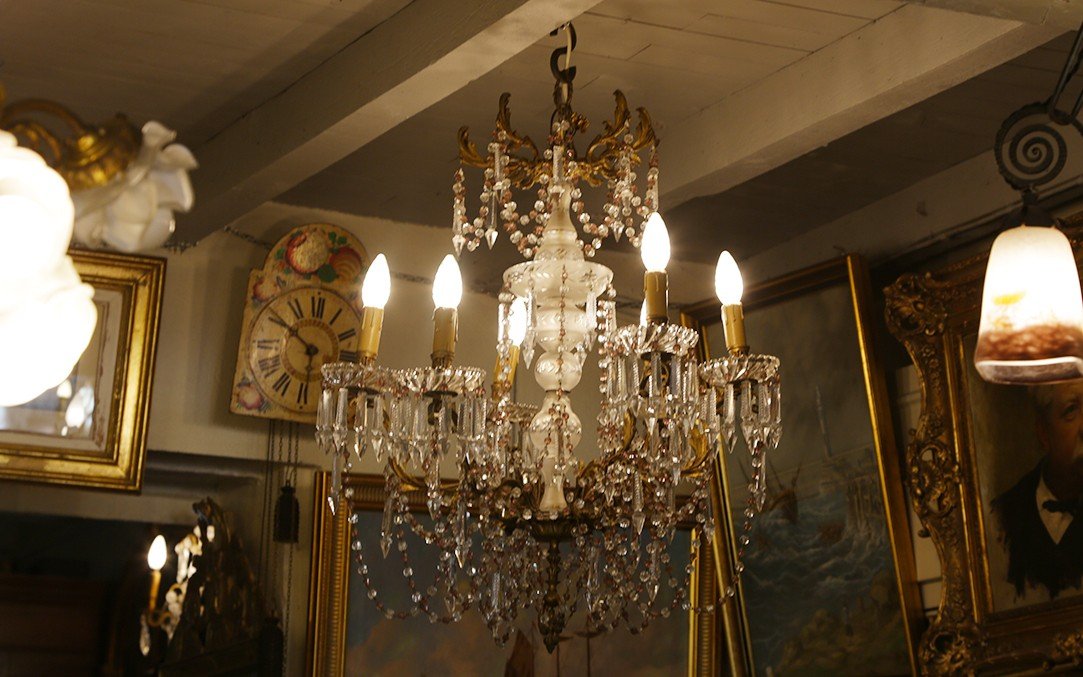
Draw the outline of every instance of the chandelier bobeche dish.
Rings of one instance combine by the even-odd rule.
[[[433,621],[457,622],[468,609],[477,608],[500,643],[512,633],[520,610],[530,609],[550,652],[573,614],[581,611],[591,632],[603,632],[622,624],[637,632],[654,619],[691,606],[687,571],[670,561],[670,545],[678,528],[695,527],[694,549],[713,538],[716,528],[711,496],[718,453],[737,448],[739,428],[754,467],[743,531],[738,533],[737,574],[753,516],[762,509],[765,496],[765,453],[778,444],[782,426],[777,358],[750,353],[744,338],[740,273],[728,252],[721,255],[716,279],[730,354],[700,365],[696,330],[667,322],[668,235],[658,210],[656,138],[645,109],[632,132],[624,95],[616,91],[616,116],[580,155],[575,138],[589,123],[571,108],[574,33],[568,25],[569,44],[552,55],[556,106],[545,151],[511,129],[507,94],[503,94],[489,152],[482,157],[463,128],[459,133],[462,164],[484,170],[478,215],[468,218],[464,171],[455,173],[452,242],[457,253],[495,244],[502,229],[526,260],[505,270],[499,301],[497,364],[488,388],[486,370],[453,365],[461,284],[455,257],[446,256],[434,278],[435,326],[431,366],[394,370],[378,366],[376,358],[390,279],[383,254],[375,259],[364,280],[360,362],[326,364],[316,431],[319,446],[332,456],[332,510],[351,494],[342,477],[366,454],[383,467],[387,490],[377,552],[365,552],[358,534],[352,539],[359,573],[371,598],[388,618],[425,614]],[[618,327],[612,270],[589,260],[609,236],[640,247],[645,266],[645,322]],[[584,425],[570,401],[588,359],[597,359],[601,369],[598,450],[579,451]],[[370,560],[400,556],[413,606],[397,610],[386,607],[368,572]],[[512,385],[519,360],[532,367],[545,396],[536,405],[514,401]],[[414,572],[408,540],[437,550],[435,572]],[[586,211],[586,192],[606,193],[600,221]],[[410,512],[407,498],[413,491],[424,495],[428,515]],[[646,189],[640,197],[638,178],[646,157]],[[725,594],[733,596],[735,580],[726,582]],[[531,209],[517,206],[524,192]]]

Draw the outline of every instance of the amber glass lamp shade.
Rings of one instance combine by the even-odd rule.
[[[1023,225],[1003,232],[995,240],[990,253],[985,279],[975,365],[982,378],[993,383],[1023,384],[1047,383],[1083,377],[1083,304],[1078,273],[1071,246],[1065,235],[1054,227],[1030,226]]]

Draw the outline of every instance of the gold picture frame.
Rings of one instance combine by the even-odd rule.
[[[905,466],[912,507],[935,545],[942,569],[942,594],[937,614],[919,643],[919,668],[927,674],[999,673],[1079,668],[1083,660],[1083,592],[1037,604],[1023,601],[1006,574],[1000,528],[993,506],[1008,482],[995,486],[1019,448],[1012,436],[989,436],[1000,420],[1034,434],[1035,417],[1021,387],[986,384],[973,367],[973,345],[976,341],[987,253],[932,272],[904,275],[885,290],[887,324],[892,334],[904,345],[917,369],[921,395],[921,414],[906,448]],[[1064,229],[1072,243],[1078,267],[1083,259],[1083,214],[1070,218]]]
[[[835,410],[822,406],[818,384],[814,399],[801,389],[810,389],[814,363],[830,350],[834,370],[842,353],[840,326],[853,341],[853,363],[845,365],[853,385],[863,386],[863,393],[848,393],[848,416],[840,419],[849,424],[862,418],[866,427],[860,452],[861,466],[854,461],[848,469],[864,486],[864,505],[881,507],[868,510],[863,526],[879,542],[881,564],[890,559],[896,605],[887,597],[876,613],[889,613],[899,626],[891,665],[904,674],[915,669],[915,643],[925,622],[918,589],[903,490],[883,375],[873,346],[870,289],[866,267],[860,256],[848,255],[746,288],[743,299],[750,346],[781,358],[783,434],[774,462],[768,452],[768,485],[776,484],[765,511],[756,517],[742,577],[735,597],[724,604],[725,643],[731,675],[763,674],[772,660],[776,671],[799,673],[810,668],[850,674],[883,674],[868,663],[855,669],[849,664],[777,665],[779,653],[797,662],[815,649],[808,636],[772,630],[770,644],[764,639],[766,623],[750,624],[750,604],[770,608],[772,597],[746,583],[749,572],[761,579],[791,574],[786,570],[776,571],[764,551],[785,552],[791,547],[804,552],[808,543],[825,548],[857,538],[849,502],[851,486],[837,476],[825,477],[831,459],[845,460],[849,452],[831,452],[826,421]],[[715,540],[724,544],[721,584],[728,585],[735,567],[742,484],[736,476],[744,444],[716,466],[716,490],[719,534]],[[682,314],[683,323],[700,329],[704,359],[711,359],[724,351],[719,303],[714,299],[688,307]],[[837,639],[836,646],[859,644],[862,615],[871,612],[835,602],[840,608],[814,607],[822,626],[847,627],[853,617],[854,635]],[[835,513],[821,512],[820,500],[845,489],[841,526],[827,520]],[[849,566],[863,572],[869,561],[854,561],[830,554],[835,568]],[[872,582],[853,575],[854,585],[875,585],[881,599],[885,588],[883,572]],[[790,598],[815,598],[818,593],[811,588],[790,591]],[[803,534],[816,519],[824,520],[819,533]],[[795,643],[811,642],[796,652],[777,648]],[[827,402],[839,389],[837,382],[828,380]],[[788,454],[799,454],[795,472],[782,464],[794,461]],[[774,616],[787,622],[799,612],[795,610]],[[781,582],[772,594],[787,598]],[[790,474],[788,487],[775,466]],[[818,414],[820,430],[806,437],[807,428],[815,429]],[[806,489],[799,482],[803,466],[806,479]],[[799,549],[796,539],[810,537]],[[814,627],[812,619],[801,630]],[[845,660],[858,660],[858,653]]]
[[[318,472],[315,481],[315,495],[306,653],[306,674],[315,677],[344,675],[346,656],[349,580],[354,571],[350,547],[350,526],[347,516],[359,511],[382,511],[384,504],[384,479],[376,475],[349,475],[343,482],[354,491],[349,503],[333,515],[329,507],[331,483],[329,472]],[[693,573],[689,583],[693,607],[708,604],[715,605],[715,613],[688,612],[689,625],[687,674],[691,677],[712,677],[721,673],[721,635],[717,621],[717,587],[712,558],[706,549],[700,548],[699,552],[707,554],[699,561],[693,561]],[[420,492],[409,500],[412,508],[424,510],[424,494]]]
[[[159,258],[103,252],[73,250],[69,253],[83,282],[93,286],[98,319],[91,342],[66,382],[68,388],[47,391],[34,401],[18,407],[0,408],[0,479],[134,492],[140,491],[166,261]],[[80,398],[81,423],[73,424],[68,414],[75,399]]]

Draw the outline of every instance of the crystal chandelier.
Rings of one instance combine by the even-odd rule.
[[[382,553],[362,552],[360,538],[352,539],[359,572],[375,605],[389,618],[425,614],[433,621],[455,622],[470,608],[478,609],[498,642],[508,639],[520,610],[530,608],[550,652],[573,614],[581,611],[591,632],[604,632],[622,624],[635,631],[679,608],[689,609],[688,569],[673,565],[668,549],[677,529],[695,525],[694,550],[715,535],[711,497],[715,460],[722,446],[734,451],[740,427],[754,470],[737,556],[742,555],[753,516],[762,508],[766,490],[764,454],[778,443],[781,427],[778,359],[750,353],[744,339],[740,274],[728,252],[721,256],[716,284],[722,302],[729,355],[699,365],[696,330],[667,323],[669,238],[657,209],[656,139],[646,110],[632,134],[624,97],[618,90],[616,116],[580,156],[573,138],[587,127],[587,120],[571,110],[573,29],[568,25],[568,46],[552,55],[556,107],[545,152],[509,128],[508,95],[503,95],[489,154],[482,158],[462,128],[459,135],[462,162],[485,170],[478,217],[467,219],[463,171],[455,175],[453,243],[457,251],[497,240],[497,218],[527,260],[506,270],[499,302],[497,364],[488,390],[485,370],[453,365],[461,281],[454,256],[446,256],[434,280],[435,326],[431,366],[397,370],[380,367],[375,361],[390,281],[385,259],[378,255],[364,280],[360,362],[326,364],[315,435],[320,446],[332,456],[332,511],[350,491],[341,481],[354,462],[367,454],[383,467],[387,490],[379,541]],[[618,327],[611,269],[588,260],[608,234],[641,245],[645,274],[646,318],[642,324]],[[597,457],[588,461],[576,451],[584,430],[569,398],[596,346],[601,372]],[[371,560],[401,555],[412,602],[410,609],[392,610],[384,604],[368,573]],[[437,549],[437,564],[428,585],[418,582],[408,556],[408,533]],[[546,394],[538,405],[515,402],[512,386],[520,354]],[[581,195],[586,187],[606,189],[605,217],[597,224],[585,209]],[[649,156],[645,200],[637,196],[636,171],[645,150]],[[537,190],[537,201],[521,215],[512,191]],[[424,494],[428,515],[411,513],[406,502],[410,491]],[[725,594],[733,597],[735,580],[726,582]]]

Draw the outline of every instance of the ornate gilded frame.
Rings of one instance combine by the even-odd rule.
[[[1083,662],[1083,601],[1066,606],[1057,604],[1028,613],[993,613],[988,584],[989,572],[967,393],[966,378],[978,378],[964,352],[964,339],[977,333],[987,253],[932,272],[905,274],[885,290],[887,324],[892,334],[903,344],[917,368],[921,395],[921,412],[917,429],[911,431],[905,462],[911,504],[938,552],[943,577],[942,594],[937,614],[920,641],[918,656],[920,669],[927,674],[947,674],[1052,669],[1060,666],[1078,668]],[[1083,215],[1073,216],[1065,230],[1071,240],[1078,267],[1083,259]]]
[[[872,305],[867,267],[860,256],[849,254],[746,288],[743,298],[744,309],[752,310],[806,294],[833,285],[847,285],[852,303],[871,419],[873,441],[876,448],[882,496],[896,574],[896,584],[900,598],[911,667],[915,668],[915,644],[925,621],[916,577],[915,562],[896,447],[883,371],[876,354],[873,334]],[[737,596],[725,603],[722,614],[730,674],[737,675],[753,674],[751,640],[742,585]],[[715,511],[726,518],[717,520],[719,533],[713,542],[725,545],[725,552],[717,553],[721,586],[729,583],[735,562],[736,538],[731,525],[735,524],[726,464],[719,462],[716,466]],[[686,308],[681,317],[682,324],[700,328],[703,359],[711,359],[708,332],[721,323],[719,303],[711,299]],[[783,394],[783,424],[785,429],[785,394]],[[783,380],[783,393],[788,385]]]
[[[7,479],[125,491],[137,491],[141,489],[147,430],[166,262],[161,258],[72,249],[70,255],[83,282],[92,285],[96,292],[110,292],[120,297],[116,310],[118,321],[108,323],[118,331],[116,352],[104,355],[97,371],[112,370],[112,387],[110,397],[109,415],[104,425],[103,451],[88,452],[74,447],[63,437],[35,435],[29,443],[0,441],[0,479]],[[97,331],[107,331],[100,322]]]
[[[384,503],[384,479],[377,475],[349,475],[344,483],[355,490],[347,508],[332,514],[328,502],[331,486],[329,472],[319,472],[315,478],[313,535],[309,591],[308,630],[306,645],[306,670],[311,677],[337,676],[343,674],[345,659],[348,578],[352,570],[349,547],[350,526],[346,517],[357,510],[381,511]],[[721,673],[720,635],[715,613],[690,613],[688,677],[712,677]],[[695,562],[690,585],[693,606],[698,606],[709,600],[717,606],[718,591],[712,558],[707,557]],[[420,492],[410,500],[411,507],[424,511],[424,497]]]

